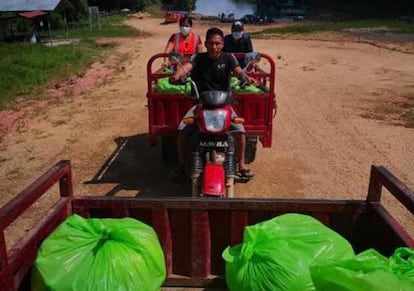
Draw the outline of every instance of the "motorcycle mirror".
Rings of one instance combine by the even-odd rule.
[[[169,61],[173,64],[181,64],[183,62],[184,58],[184,56],[179,53],[175,52],[170,52],[168,55],[168,57]]]
[[[252,64],[257,63],[259,62],[261,58],[261,54],[258,52],[250,52],[245,54],[245,63],[248,64]]]

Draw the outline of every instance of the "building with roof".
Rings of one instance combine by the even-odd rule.
[[[50,20],[48,17],[50,12],[56,9],[56,8],[62,0],[0,0],[0,40],[8,40],[12,41],[17,40],[24,40],[27,36],[28,32],[33,35],[42,30],[49,30],[50,34]]]
[[[61,0],[1,0],[0,3],[0,12],[12,12],[33,11],[53,11],[57,6]]]

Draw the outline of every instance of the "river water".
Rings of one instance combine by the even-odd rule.
[[[226,13],[231,12],[235,13],[235,18],[240,18],[246,14],[254,14],[256,10],[256,4],[245,1],[223,0],[196,0],[196,8],[195,13],[199,13],[205,15],[213,16],[217,16],[222,13]]]

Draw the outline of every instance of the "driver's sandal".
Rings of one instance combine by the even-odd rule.
[[[236,175],[236,181],[244,183],[250,181],[254,176],[254,174],[250,173],[250,169],[239,169],[239,170]]]

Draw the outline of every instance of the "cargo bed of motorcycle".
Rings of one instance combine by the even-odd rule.
[[[239,116],[245,119],[245,127],[247,136],[258,136],[264,148],[265,147],[271,147],[272,141],[272,131],[273,121],[276,111],[275,86],[275,64],[273,59],[268,55],[261,53],[261,60],[259,65],[264,70],[247,73],[259,80],[268,88],[268,92],[258,93],[235,93],[233,106]],[[160,66],[164,58],[168,58],[168,54],[160,53],[152,56],[147,63],[147,85],[148,89],[147,93],[149,126],[149,139],[150,145],[156,145],[158,136],[170,136],[176,133],[177,126],[181,119],[189,108],[194,104],[190,94],[157,92],[156,88],[156,83],[158,79],[167,77],[170,75],[160,71]],[[237,57],[243,56],[245,53],[235,53]]]
[[[69,161],[61,161],[48,170],[0,210],[0,290],[31,290],[30,281],[31,267],[36,257],[40,244],[56,227],[70,215],[77,214],[87,218],[112,218],[129,217],[137,219],[153,227],[157,234],[164,252],[167,276],[163,286],[198,287],[216,287],[225,288],[225,263],[221,256],[224,249],[242,242],[244,227],[287,213],[300,213],[312,216],[341,235],[350,242],[357,253],[368,248],[374,248],[385,256],[391,255],[396,248],[402,246],[414,247],[414,240],[383,203],[382,194],[388,199],[394,197],[396,203],[400,202],[400,210],[411,218],[414,211],[414,192],[383,167],[372,165],[367,199],[336,200],[325,199],[215,199],[180,197],[153,197],[149,198],[94,196],[82,196],[74,195],[73,190],[71,165]],[[42,218],[33,225],[15,245],[6,246],[7,236],[11,234],[5,230],[19,218],[23,217],[26,210],[42,201],[43,195],[49,193],[47,198],[55,202],[48,211],[44,210]],[[60,194],[57,199],[53,194],[57,188]],[[355,193],[349,193],[349,197],[355,197]]]

